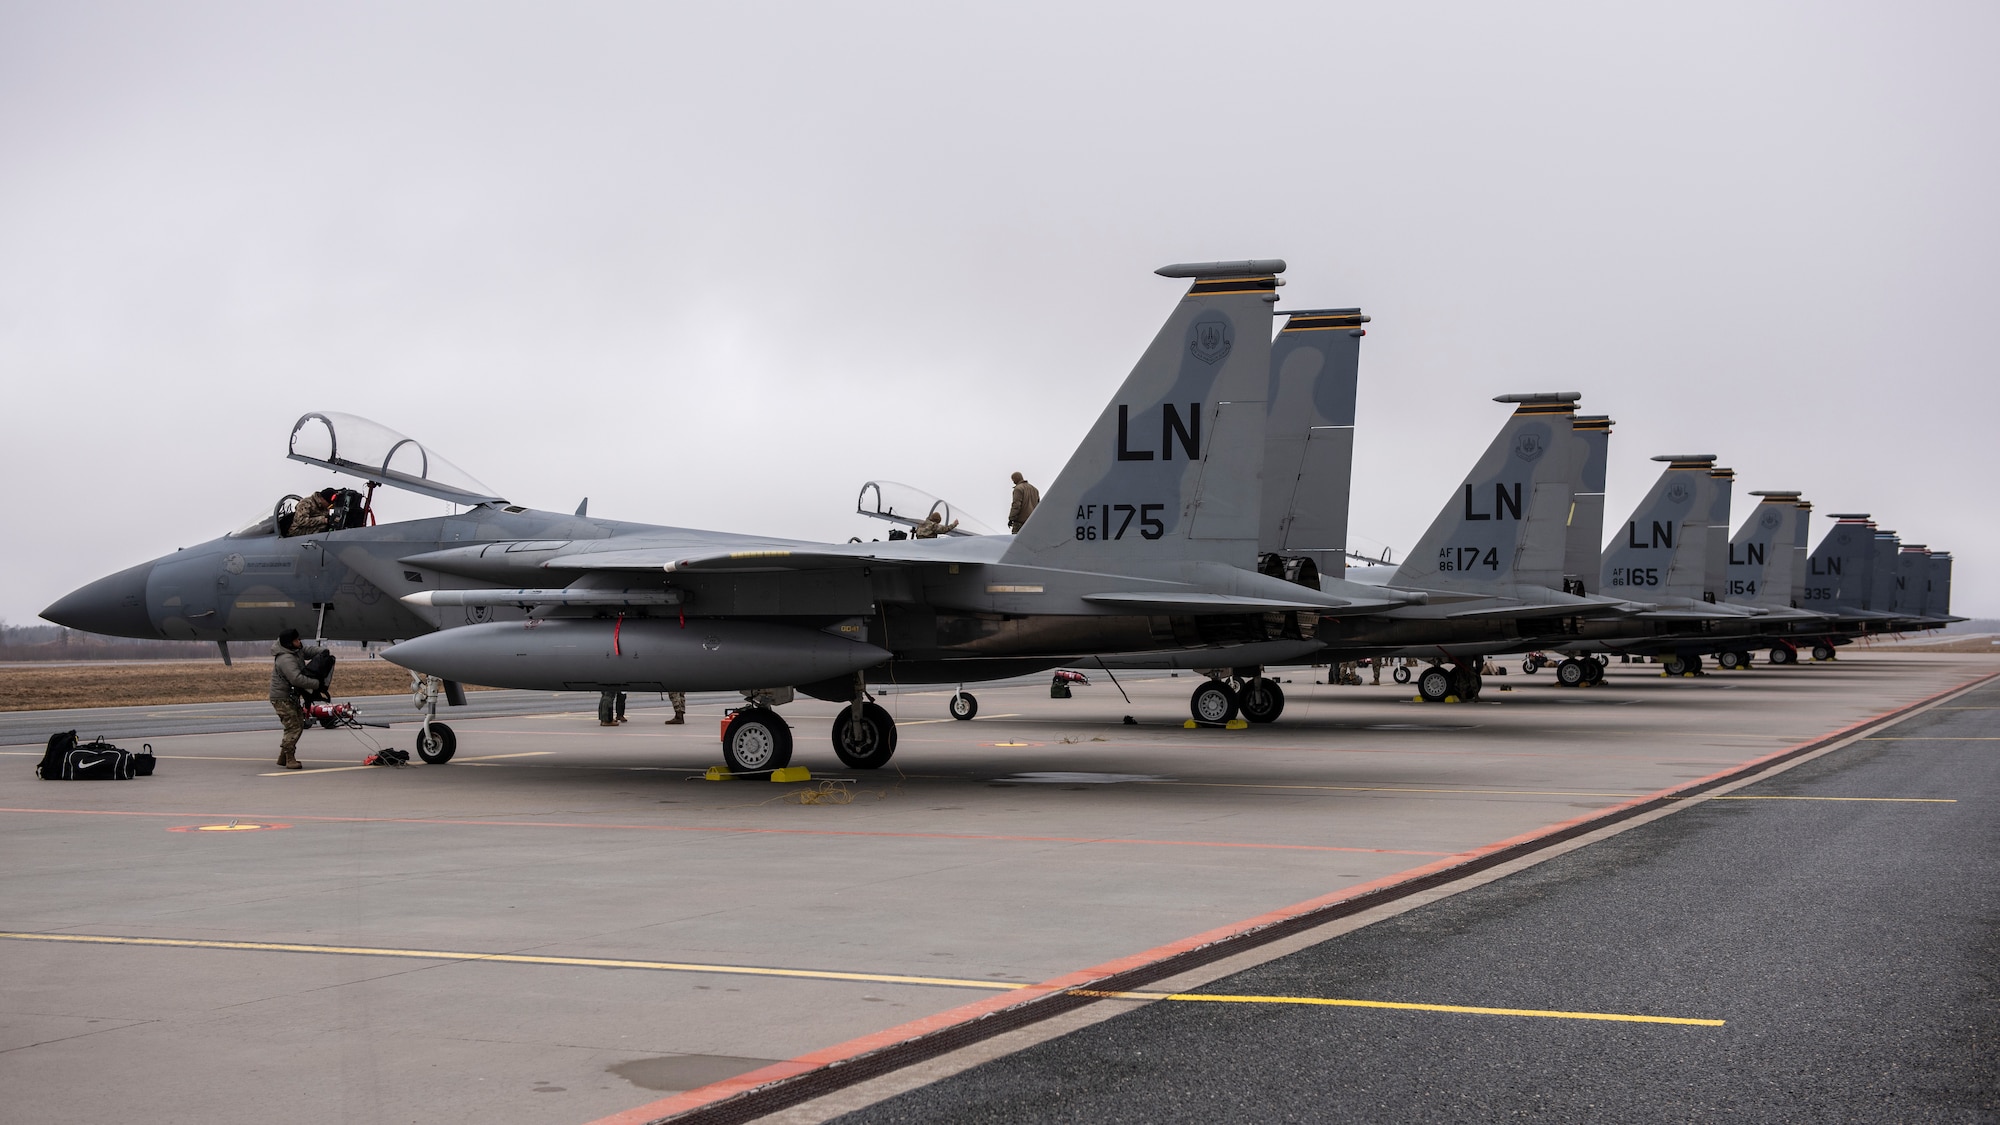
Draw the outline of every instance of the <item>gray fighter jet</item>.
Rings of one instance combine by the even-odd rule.
[[[293,457],[369,480],[371,496],[335,495],[331,517],[298,536],[299,517],[287,506],[240,532],[99,580],[50,606],[45,617],[94,632],[222,640],[273,635],[287,625],[336,639],[411,638],[384,651],[390,660],[449,681],[554,690],[740,690],[751,703],[735,713],[724,736],[724,759],[734,770],[778,769],[791,757],[791,731],[773,709],[797,692],[851,704],[834,724],[834,750],[850,767],[878,767],[894,753],[894,723],[866,697],[866,682],[966,682],[1052,667],[1081,653],[1161,651],[1216,643],[1308,639],[1320,619],[1421,601],[1421,595],[1328,580],[1317,589],[1257,572],[1258,524],[1271,351],[1269,321],[1282,261],[1166,266],[1161,275],[1191,280],[1190,288],[1018,536],[977,536],[872,544],[825,544],[639,525],[526,510],[472,484],[400,434],[357,440],[358,419],[308,415],[295,430]],[[465,515],[369,526],[376,482],[471,505]],[[315,418],[325,422],[325,449],[299,449]]]

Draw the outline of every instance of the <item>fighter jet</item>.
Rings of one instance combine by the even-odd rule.
[[[1280,260],[1164,266],[1191,286],[1019,534],[871,544],[827,544],[632,524],[527,510],[453,476],[423,448],[395,434],[358,442],[359,419],[311,414],[294,431],[294,459],[472,505],[464,515],[368,527],[372,505],[354,493],[325,528],[287,537],[288,507],[242,531],[100,580],[51,605],[45,617],[92,631],[215,639],[272,635],[287,625],[332,638],[407,639],[383,652],[390,660],[452,682],[554,690],[741,690],[750,704],[735,713],[724,736],[724,761],[740,772],[783,767],[791,756],[791,731],[774,709],[798,692],[850,704],[833,726],[834,751],[851,767],[876,768],[894,753],[895,725],[866,695],[867,682],[966,682],[1052,667],[1081,653],[1158,651],[1225,642],[1305,640],[1321,618],[1410,604],[1422,595],[1331,581],[1316,589],[1257,573],[1257,523],[1271,352],[1269,325]],[[298,449],[315,417],[324,423],[326,449]]]

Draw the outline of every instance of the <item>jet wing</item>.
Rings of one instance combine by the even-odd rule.
[[[1483,607],[1452,612],[1444,615],[1445,619],[1525,619],[1559,617],[1588,617],[1627,616],[1633,611],[1628,604],[1605,602],[1586,602],[1575,604],[1519,604]]]
[[[858,568],[864,566],[915,566],[928,564],[989,562],[999,547],[981,551],[971,546],[982,541],[976,537],[951,540],[917,540],[888,543],[822,544],[774,542],[742,544],[735,549],[719,549],[682,543],[562,554],[543,562],[543,568],[558,570],[604,570],[690,572],[783,572]]]
[[[1323,610],[1348,608],[1369,603],[1329,597],[1322,600],[1294,600],[1200,592],[1111,592],[1081,595],[1084,602],[1161,613],[1244,613]],[[1384,609],[1405,603],[1385,600],[1375,604]]]

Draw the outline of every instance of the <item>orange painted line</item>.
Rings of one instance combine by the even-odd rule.
[[[433,826],[502,827],[789,836],[951,840],[971,842],[1013,842],[1188,847],[1254,850],[1272,850],[1424,856],[1448,856],[1456,853],[1432,850],[1389,849],[1300,844],[1095,837],[1084,837],[762,828],[747,827],[604,824],[562,822],[311,816],[286,816],[292,822],[407,824]],[[28,808],[0,808],[0,813],[105,816],[162,817],[186,820],[231,818],[255,820],[262,814],[246,814]]]
[[[586,1125],[643,1125],[726,1100],[762,1086],[854,1059],[1001,1011],[1035,1002],[1051,994],[1082,988],[1110,976],[1140,968],[1201,947],[1468,863],[1481,857],[1595,821],[1617,822],[1614,812],[1672,797],[1722,778],[1753,773],[1759,765],[1809,747],[1834,743],[1850,733],[1999,678],[1997,671],[1888,710],[1699,779],[1492,843],[1434,862],[1291,905],[1023,988],[856,1038],[718,1082],[591,1121]]]

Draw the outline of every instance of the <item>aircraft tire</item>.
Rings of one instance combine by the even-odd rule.
[[[1743,655],[1733,650],[1724,650],[1716,654],[1716,661],[1719,667],[1726,669],[1736,669],[1742,666],[1745,662]]]
[[[976,717],[978,710],[978,702],[972,694],[961,691],[955,694],[949,702],[949,712],[955,720],[968,721]]]
[[[1812,659],[1816,661],[1826,661],[1833,660],[1836,654],[1833,646],[1822,643],[1814,645],[1811,651]]]
[[[1593,685],[1602,682],[1605,678],[1609,662],[1591,658],[1587,658],[1581,661],[1585,675],[1585,683]]]
[[[1412,677],[1410,670],[1407,666],[1399,665],[1392,670],[1392,679],[1399,684],[1407,684],[1411,681]]]
[[[857,726],[853,721],[852,708],[843,709],[835,718],[831,734],[834,751],[843,765],[851,769],[876,769],[887,763],[896,749],[897,735],[895,723],[884,708],[872,703],[865,703],[862,709],[862,722]]]
[[[1270,723],[1276,721],[1284,710],[1285,697],[1277,682],[1264,676],[1248,680],[1237,694],[1240,712],[1243,718],[1252,723]]]
[[[790,761],[793,745],[790,727],[774,711],[763,707],[749,707],[736,711],[723,731],[723,755],[726,767],[733,773],[759,773],[784,768]]]
[[[1557,681],[1563,685],[1571,687],[1580,686],[1588,682],[1588,672],[1583,661],[1570,656],[1559,662],[1556,668]]]
[[[1771,648],[1769,655],[1769,663],[1776,665],[1783,665],[1796,663],[1796,654],[1792,649],[1781,646]]]
[[[1524,674],[1534,674],[1538,672],[1542,666],[1542,662],[1532,657],[1528,657],[1523,659],[1521,667]]]
[[[1678,654],[1673,654],[1663,664],[1663,672],[1669,676],[1681,676],[1690,670],[1687,660]]]
[[[455,732],[447,724],[432,722],[419,728],[416,747],[419,758],[427,764],[438,765],[446,763],[454,756],[456,747]]]
[[[1190,713],[1197,722],[1209,724],[1223,724],[1236,717],[1239,710],[1238,694],[1223,681],[1209,680],[1197,686],[1190,696]]]
[[[1420,697],[1427,702],[1443,702],[1452,692],[1454,676],[1441,665],[1431,665],[1423,670],[1417,678],[1417,684]]]

